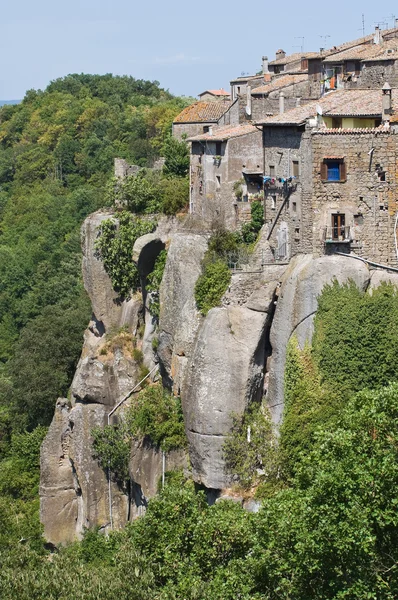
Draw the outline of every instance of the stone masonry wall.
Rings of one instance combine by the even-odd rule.
[[[274,174],[275,178],[287,178],[293,175],[293,161],[298,162],[299,174],[297,178],[292,181],[293,191],[279,216],[278,221],[274,223],[284,201],[283,184],[278,182],[266,188],[265,211],[265,220],[270,230],[273,226],[270,244],[276,254],[281,230],[287,231],[287,259],[299,253],[311,252],[311,225],[310,221],[311,209],[311,150],[309,134],[302,129],[283,127],[270,127],[265,129],[263,141],[264,145],[264,173],[269,176]]]
[[[193,212],[209,222],[219,222],[231,229],[238,227],[238,214],[236,198],[233,189],[234,182],[241,179],[243,170],[258,172],[262,170],[262,158],[261,131],[256,131],[247,135],[234,138],[222,143],[220,159],[215,158],[216,154],[216,142],[208,142],[202,145],[196,143],[192,145],[191,162],[191,180]]]
[[[312,207],[313,219],[313,252],[320,255],[325,251],[322,235],[325,227],[332,225],[332,214],[339,212],[345,214],[345,225],[350,227],[352,243],[349,248],[362,257],[381,263],[397,265],[394,238],[394,225],[397,208],[397,148],[398,136],[389,132],[375,132],[363,133],[350,130],[335,130],[331,132],[312,132],[313,158],[313,203]],[[344,157],[346,168],[346,182],[321,182],[320,170],[324,157]],[[380,180],[376,164],[385,172],[385,181]]]

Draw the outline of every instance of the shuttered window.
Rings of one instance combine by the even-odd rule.
[[[344,159],[326,159],[326,158],[322,161],[320,170],[321,176],[321,180],[325,182],[342,182],[346,181],[346,167]]]

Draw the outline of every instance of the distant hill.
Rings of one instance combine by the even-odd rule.
[[[6,104],[18,104],[22,101],[20,99],[18,100],[0,100],[0,106],[2,106]]]

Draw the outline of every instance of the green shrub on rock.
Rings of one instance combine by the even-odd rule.
[[[231,280],[231,273],[226,263],[223,260],[219,259],[214,262],[209,263],[205,266],[204,271],[197,281],[195,287],[195,298],[197,306],[204,317],[210,309],[219,305],[222,297],[226,290]]]

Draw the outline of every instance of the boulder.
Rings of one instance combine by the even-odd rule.
[[[69,423],[70,406],[67,399],[59,398],[57,402],[54,417],[41,447],[40,466],[41,471],[40,488],[40,515],[41,521],[44,525],[44,535],[47,541],[56,545],[75,541],[79,510],[79,500],[77,484],[69,457],[69,451],[71,430]]]
[[[173,384],[174,390],[178,393],[181,387],[187,360],[191,353],[198,329],[202,318],[196,307],[194,295],[195,284],[201,272],[201,263],[207,247],[207,241],[205,236],[192,234],[176,234],[172,239],[169,247],[165,270],[160,290],[159,342],[158,353],[163,373]]]
[[[239,306],[231,306],[227,308],[214,308],[208,314],[199,332],[187,369],[182,391],[182,398],[186,429],[190,447],[190,457],[195,481],[209,488],[223,489],[230,483],[229,476],[225,473],[222,447],[225,437],[231,430],[233,414],[242,414],[252,400],[261,399],[264,371],[265,349],[265,338],[267,314],[250,310]]]
[[[133,500],[135,507],[133,505],[133,516],[139,516],[147,506],[148,501],[158,493],[162,478],[163,468],[163,453],[158,447],[154,445],[146,438],[136,442],[132,445],[130,458],[129,469],[130,477],[133,483]],[[164,454],[164,464],[165,472],[188,468],[188,460],[187,453],[183,450],[174,450]]]

